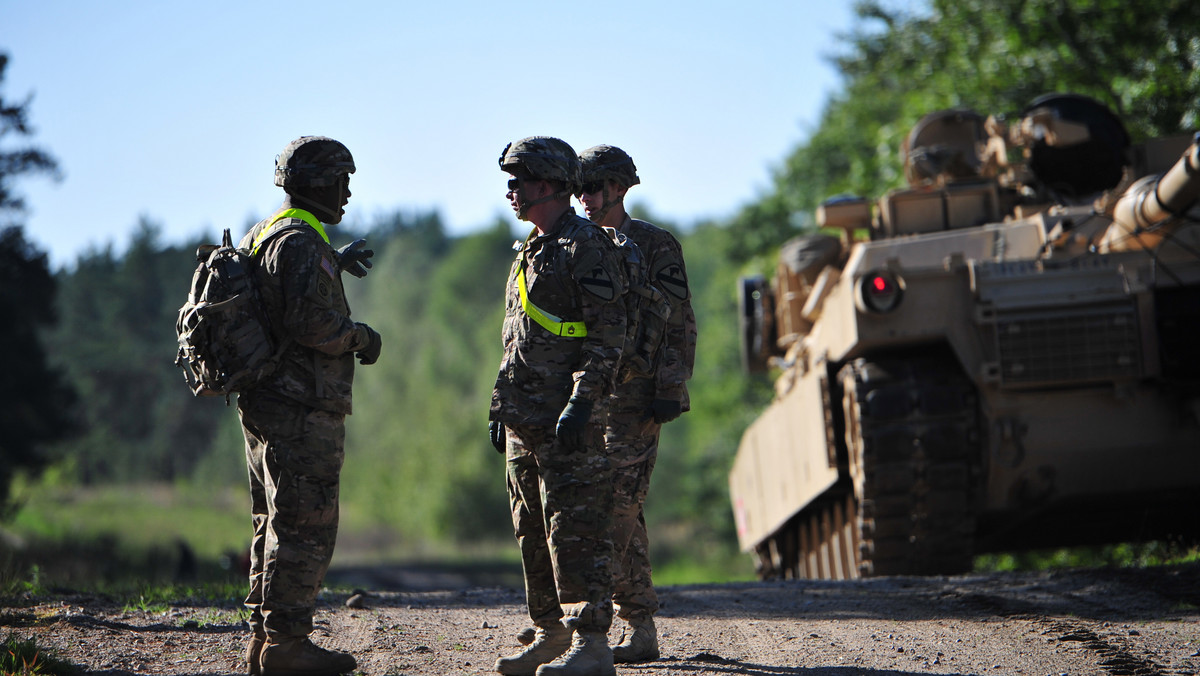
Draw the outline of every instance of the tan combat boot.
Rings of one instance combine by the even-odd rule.
[[[498,659],[495,664],[496,671],[507,676],[534,676],[539,666],[548,663],[563,654],[571,645],[571,630],[557,623],[547,628],[537,627],[531,643],[519,653]]]
[[[653,618],[637,621],[629,621],[629,625],[623,632],[621,642],[612,649],[614,663],[633,663],[657,660],[660,655],[656,629]]]
[[[536,672],[536,676],[616,676],[616,671],[614,666],[612,650],[608,647],[607,634],[600,632],[576,632],[572,641],[570,650],[554,661],[539,667]]]
[[[266,642],[262,648],[260,656],[261,676],[335,676],[353,671],[358,666],[354,657],[346,653],[319,648],[307,638],[289,640],[279,643]]]

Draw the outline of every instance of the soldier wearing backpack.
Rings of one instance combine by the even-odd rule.
[[[592,222],[613,229],[634,241],[645,259],[650,283],[664,294],[670,306],[661,344],[656,350],[648,374],[635,372],[628,364],[621,368],[615,392],[608,403],[606,446],[614,470],[614,575],[613,598],[617,614],[625,623],[620,642],[613,648],[614,660],[620,664],[658,659],[659,649],[653,617],[659,606],[652,582],[643,507],[656,459],[661,426],[690,409],[686,381],[691,377],[695,354],[697,330],[680,242],[668,232],[644,221],[630,218],[622,202],[629,188],[640,183],[633,160],[621,148],[599,144],[580,153],[583,184],[578,196]]]
[[[254,531],[251,549],[250,591],[246,599],[252,633],[246,652],[249,673],[264,676],[321,676],[350,672],[357,667],[353,656],[316,647],[308,638],[312,630],[315,602],[333,553],[338,522],[339,482],[344,453],[344,418],[351,413],[351,392],[355,355],[363,365],[379,359],[381,336],[367,325],[351,320],[340,272],[365,275],[372,252],[361,250],[361,240],[336,251],[330,244],[322,224],[339,224],[350,195],[349,176],[356,168],[346,146],[330,138],[311,136],[291,141],[276,160],[275,183],[287,192],[279,212],[253,226],[239,246],[252,253],[252,272],[271,332],[283,351],[277,367],[264,381],[238,395],[238,409],[246,442]]]

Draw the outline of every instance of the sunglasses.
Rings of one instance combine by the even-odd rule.
[[[580,194],[593,194],[601,191],[604,187],[604,182],[600,181],[601,182],[591,182],[583,183],[581,187]]]
[[[526,185],[530,183],[535,183],[541,181],[541,179],[529,178],[510,178],[507,183],[508,190],[511,192],[515,192],[521,189],[523,185]]]

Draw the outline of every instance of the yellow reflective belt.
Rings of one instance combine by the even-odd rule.
[[[251,252],[251,256],[256,255],[261,244],[278,221],[287,218],[297,218],[304,221],[314,229],[322,238],[329,245],[329,239],[321,223],[309,212],[305,210],[292,208],[282,211],[276,214],[268,225],[261,230],[252,243]]]
[[[529,301],[523,263],[519,266],[518,279],[519,292],[522,308],[529,317],[544,328],[557,336],[569,338],[583,338],[588,334],[584,322],[563,322],[556,317],[545,312]]]

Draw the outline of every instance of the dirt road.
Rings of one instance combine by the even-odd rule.
[[[659,618],[662,658],[652,663],[618,666],[620,675],[899,676],[914,674],[1025,674],[1029,675],[1196,674],[1200,669],[1200,565],[1165,568],[982,575],[941,578],[884,578],[852,582],[800,581],[669,587],[661,590],[663,606]],[[516,650],[515,634],[527,623],[520,591],[496,586],[440,591],[377,591],[367,594],[365,608],[347,608],[348,594],[325,594],[314,639],[320,644],[356,654],[362,674],[490,674],[496,657]],[[24,599],[0,609],[0,634],[31,638],[91,672],[114,674],[244,674],[241,653],[246,635],[233,606],[217,607],[182,600],[166,612],[126,611],[101,598],[71,596],[55,599]]]

